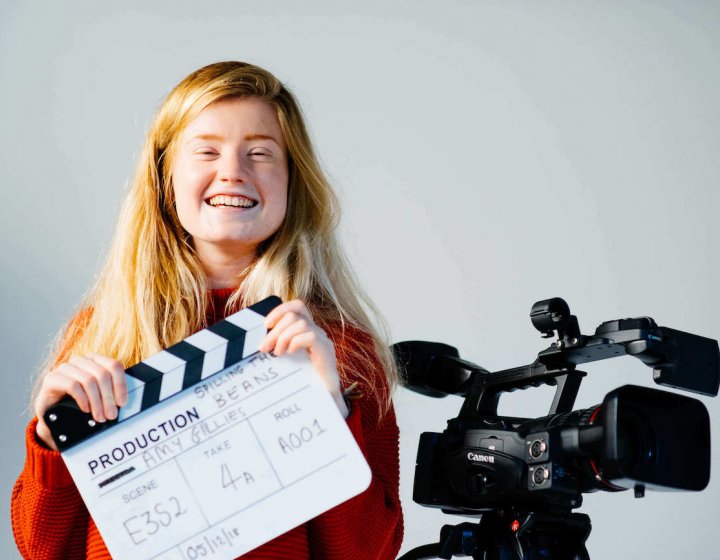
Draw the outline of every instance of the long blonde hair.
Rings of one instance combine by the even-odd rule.
[[[127,367],[181,340],[206,325],[206,314],[210,299],[205,273],[190,239],[180,224],[173,201],[172,172],[177,145],[186,126],[208,105],[228,97],[255,97],[274,106],[288,151],[289,180],[287,213],[279,231],[259,246],[257,260],[237,279],[240,287],[228,300],[228,311],[251,304],[275,293],[284,300],[301,299],[307,304],[316,322],[325,327],[332,325],[343,334],[348,324],[368,338],[387,376],[389,392],[364,374],[376,367],[372,353],[356,348],[350,351],[356,367],[355,376],[379,400],[382,410],[389,408],[392,389],[398,380],[397,369],[387,343],[381,316],[359,287],[335,236],[339,217],[339,203],[318,163],[299,106],[290,91],[269,72],[248,63],[229,61],[208,65],[190,74],[172,90],[161,106],[147,134],[134,177],[124,201],[108,256],[96,283],[57,342],[44,371],[76,354],[98,353],[114,357]],[[366,310],[376,317],[373,324]]]

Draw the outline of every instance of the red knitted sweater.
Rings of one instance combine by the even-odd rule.
[[[381,415],[378,402],[368,395],[353,400],[347,423],[370,466],[373,474],[371,485],[365,492],[250,552],[242,559],[343,560],[394,559],[402,542],[403,526],[399,494],[398,428],[393,410]],[[18,548],[25,559],[40,560],[109,559],[110,555],[71,478],[58,452],[47,450],[35,437],[36,418],[32,420],[26,431],[27,452],[25,466],[14,487],[11,503],[13,531]],[[353,372],[351,346],[372,352],[371,339],[361,331],[346,329],[344,333],[328,332],[335,344],[340,371]],[[214,309],[219,311],[209,319],[220,320],[226,299],[232,290],[213,291]],[[386,387],[385,377],[379,362],[372,373],[380,386]],[[348,384],[354,381],[350,372],[342,384]]]

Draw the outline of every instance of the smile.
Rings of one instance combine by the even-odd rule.
[[[208,204],[214,207],[227,207],[248,208],[252,208],[256,206],[258,202],[249,198],[242,196],[217,195],[205,200]]]

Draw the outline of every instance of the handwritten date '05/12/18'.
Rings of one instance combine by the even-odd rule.
[[[241,535],[240,530],[236,527],[229,527],[213,534],[204,536],[192,543],[183,547],[185,557],[190,560],[194,560],[211,555],[214,555],[217,550],[232,545],[233,541],[238,539]]]
[[[162,529],[170,526],[175,518],[179,517],[187,513],[187,510],[182,507],[178,498],[171,496],[165,501],[158,502],[146,510],[125,520],[123,524],[130,538],[135,545],[139,545],[157,533]]]

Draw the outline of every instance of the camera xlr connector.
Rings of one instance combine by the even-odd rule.
[[[532,472],[532,479],[534,484],[538,486],[544,484],[547,479],[548,481],[549,475],[549,470],[544,467],[535,467]]]
[[[547,448],[546,443],[542,440],[538,439],[531,442],[529,448],[529,453],[532,459],[537,459],[541,457],[545,452]]]

